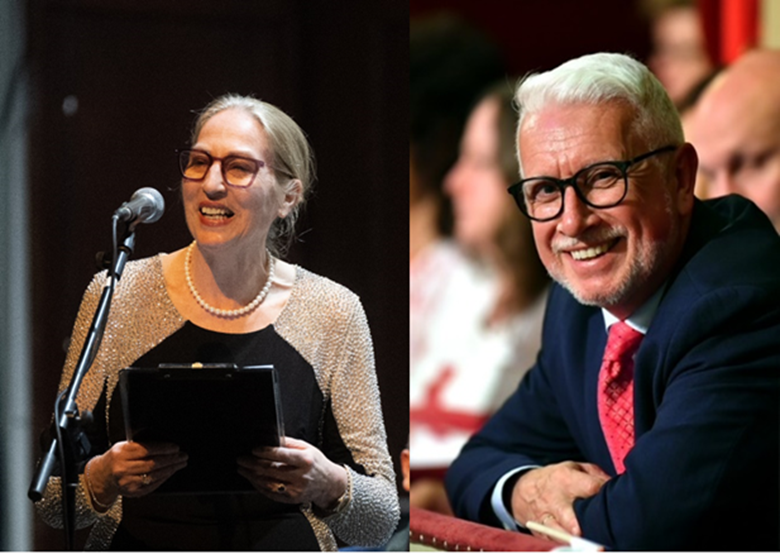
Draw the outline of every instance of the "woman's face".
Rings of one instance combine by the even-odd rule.
[[[264,245],[271,225],[277,217],[284,217],[289,210],[284,201],[284,195],[277,183],[269,163],[271,154],[267,135],[261,124],[249,113],[241,109],[231,108],[218,113],[206,122],[192,148],[208,152],[213,158],[223,158],[231,155],[248,157],[266,162],[259,170],[252,184],[244,189],[225,184],[221,169],[221,162],[215,160],[202,181],[182,180],[183,201],[188,228],[201,247],[260,248]]]
[[[666,9],[654,22],[651,28],[653,48],[648,61],[648,65],[664,86],[673,102],[680,103],[696,84],[713,69],[707,53],[703,25],[698,9],[694,6],[682,6]]]
[[[452,199],[454,214],[454,234],[461,244],[482,252],[491,245],[508,209],[514,209],[507,191],[508,184],[505,180],[498,161],[499,140],[497,126],[499,105],[495,99],[489,98],[480,103],[470,115],[462,137],[459,158],[445,179],[445,191]]]

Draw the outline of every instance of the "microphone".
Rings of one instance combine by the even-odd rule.
[[[116,210],[115,214],[120,220],[130,222],[136,225],[140,223],[153,223],[159,220],[162,216],[164,212],[165,204],[163,197],[156,189],[149,187],[144,187],[136,191],[132,196],[129,202],[125,202]]]

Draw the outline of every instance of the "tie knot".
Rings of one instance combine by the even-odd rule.
[[[614,324],[610,327],[607,345],[605,350],[604,359],[624,363],[630,359],[637,350],[644,335],[640,332],[632,328],[623,321]]]

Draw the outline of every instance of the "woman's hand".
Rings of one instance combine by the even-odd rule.
[[[111,505],[119,495],[131,497],[139,497],[150,493],[159,487],[176,472],[187,465],[187,454],[180,452],[178,446],[168,443],[144,443],[124,441],[115,444],[105,453],[90,460],[85,473],[94,499],[102,506]]]
[[[275,501],[294,504],[310,502],[323,509],[331,509],[341,495],[345,492],[348,481],[345,467],[332,462],[317,448],[304,441],[287,437],[281,447],[263,447],[254,449],[251,455],[243,456],[238,459],[238,472],[252,483],[255,489]]]

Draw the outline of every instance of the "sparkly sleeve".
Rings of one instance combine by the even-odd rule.
[[[64,390],[69,385],[101,295],[106,274],[104,272],[95,276],[84,294],[74,326],[63,371],[57,392]],[[53,476],[48,481],[42,499],[35,504],[37,512],[48,525],[57,528],[63,528],[62,513],[62,491],[60,476]],[[80,411],[93,409],[103,388],[103,373],[92,370],[85,377],[80,387],[77,402]],[[93,524],[97,519],[106,515],[93,510],[87,496],[82,474],[76,493],[76,527],[80,529]]]
[[[349,469],[351,485],[346,501],[336,514],[320,518],[310,508],[302,510],[310,521],[324,550],[336,550],[332,533],[348,544],[360,547],[376,547],[386,543],[401,517],[392,461],[389,454],[376,374],[372,340],[364,311],[358,296],[342,286],[299,267],[296,285],[285,309],[275,324],[276,329],[314,368],[320,389],[331,406],[339,437],[348,450],[354,463],[363,468],[364,473]]]
[[[365,476],[351,469],[351,489],[348,503],[339,513],[324,519],[337,536],[349,544],[367,547],[381,546],[388,541],[400,518],[400,511],[393,467],[387,446],[387,441],[375,368],[373,347],[370,332],[364,311],[357,297],[351,296],[351,309],[343,330],[338,339],[339,356],[333,369],[330,392],[334,416],[342,439],[351,452],[355,461],[366,470]]]
[[[76,401],[80,411],[93,411],[105,387],[107,394],[106,414],[109,414],[108,403],[118,379],[119,370],[129,365],[183,325],[183,321],[168,297],[162,272],[161,260],[158,256],[129,262],[126,266],[121,279],[117,284],[101,345],[92,365],[82,381]],[[105,270],[95,276],[85,292],[76,319],[59,387],[62,391],[69,385],[91,325],[107,279]],[[105,546],[122,515],[121,497],[111,509],[102,514],[95,511],[90,504],[82,475],[76,495],[76,527],[82,528],[98,522],[90,536],[90,541],[101,540],[100,544]],[[62,527],[60,477],[50,477],[42,499],[36,503],[36,509],[46,523],[55,527]]]

